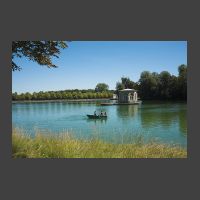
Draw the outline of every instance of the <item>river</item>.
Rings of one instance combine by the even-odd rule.
[[[185,147],[187,146],[187,122],[186,118],[187,104],[178,102],[144,102],[140,105],[123,105],[101,106],[99,105],[99,101],[95,102],[72,102],[60,101],[62,102],[16,103],[12,103],[12,119],[13,127],[16,127],[24,129],[26,133],[32,136],[39,130],[42,132],[50,132],[56,134],[63,132],[69,132],[77,138],[89,139],[97,136],[105,141],[121,143],[129,143],[134,136],[142,135],[145,140],[154,139],[166,144],[178,144]],[[86,115],[89,114],[93,114],[95,110],[99,113],[101,111],[106,112],[108,116],[107,120],[100,120],[88,119]]]

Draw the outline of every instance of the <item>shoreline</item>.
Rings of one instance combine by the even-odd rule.
[[[12,99],[12,103],[35,103],[40,102],[38,103],[47,102],[92,102],[104,100],[110,100],[110,98],[102,98],[98,99],[65,99],[49,100],[25,100],[21,101],[21,100],[17,101],[13,101]]]
[[[99,98],[97,99],[63,99],[47,100],[21,100],[15,101],[17,100],[12,100],[12,103],[35,103],[56,102],[92,102],[104,100],[109,101],[114,101],[118,99],[103,98]],[[187,105],[187,100],[142,100],[143,103],[163,103],[167,102],[172,103],[186,103]]]

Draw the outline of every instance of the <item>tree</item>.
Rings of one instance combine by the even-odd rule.
[[[97,92],[101,92],[108,91],[109,87],[107,84],[103,83],[98,83],[95,88],[96,93]]]
[[[71,93],[69,91],[68,95],[68,99],[72,99],[73,97]]]
[[[17,92],[13,93],[12,94],[12,100],[17,100],[18,96]]]
[[[44,96],[46,100],[47,98],[47,100],[51,99],[51,96],[49,92],[45,92]]]
[[[179,99],[180,97],[180,95],[178,85],[178,78],[175,76],[173,75],[172,74],[169,88],[169,92],[172,99]]]
[[[139,83],[139,96],[140,94],[141,98],[146,99],[151,99],[155,96],[156,96],[157,83],[157,79],[156,78],[157,74],[153,74],[148,71],[143,71],[140,76]]]
[[[22,92],[19,96],[20,101],[21,100],[25,100],[25,94],[23,93]]]
[[[39,100],[43,100],[44,98],[44,92],[42,91],[40,91],[37,96],[37,97]]]
[[[160,73],[160,88],[161,98],[165,99],[169,99],[170,97],[170,88],[171,78],[171,74],[169,72],[165,71],[164,71]]]
[[[151,86],[152,94],[152,98],[155,99],[159,99],[160,95],[159,87],[160,83],[160,75],[158,73],[154,72],[151,74],[152,78],[152,88]]]
[[[122,77],[121,80],[122,85],[123,84],[125,89],[129,88],[130,89],[134,89],[135,85],[135,83],[134,82],[129,79],[131,78],[126,77]]]
[[[121,80],[121,82],[118,81],[116,84],[116,88],[117,92],[116,90],[117,94],[119,90],[127,89],[127,88],[131,89],[135,89],[136,84],[132,81],[131,82],[130,78],[126,77],[122,77]]]
[[[25,95],[25,100],[31,100],[32,99],[32,95],[28,92],[26,92]]]
[[[33,100],[37,100],[37,93],[35,92],[33,92],[32,97]]]
[[[121,82],[117,82],[116,85],[116,89],[117,91],[125,89],[124,83],[123,85]]]
[[[180,65],[178,68],[179,74],[178,78],[178,82],[179,86],[178,85],[179,89],[179,92],[182,99],[187,99],[187,66],[185,65]]]
[[[58,91],[56,94],[57,99],[62,99],[62,96],[61,92]]]
[[[13,71],[22,69],[21,68],[21,67],[14,62],[14,58],[17,57],[21,58],[22,57],[26,57],[30,60],[34,61],[41,65],[45,65],[50,68],[51,67],[58,67],[52,63],[52,57],[56,57],[58,58],[59,53],[60,55],[60,49],[64,49],[64,48],[68,47],[66,43],[67,42],[61,41],[13,41],[12,44],[12,69]]]

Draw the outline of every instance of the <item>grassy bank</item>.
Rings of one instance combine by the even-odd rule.
[[[12,136],[12,157],[15,158],[187,158],[187,150],[183,148],[176,146],[170,146],[165,144],[161,144],[154,142],[150,142],[147,144],[141,142],[141,140],[137,140],[131,144],[114,144],[108,143],[98,139],[84,140],[76,139],[68,134],[52,135],[43,135],[38,132],[34,138],[32,138],[26,135],[21,131],[14,128]]]

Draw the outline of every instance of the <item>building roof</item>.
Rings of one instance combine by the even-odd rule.
[[[131,89],[127,88],[128,89],[119,90],[120,92],[127,91],[137,91],[135,89]]]

